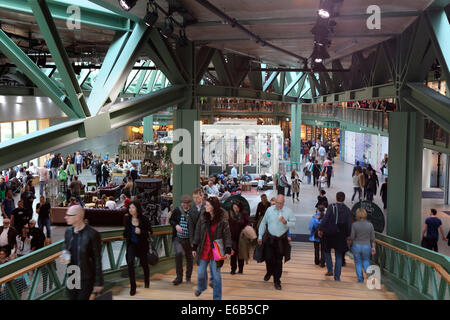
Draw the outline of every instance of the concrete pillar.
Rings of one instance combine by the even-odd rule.
[[[292,104],[291,107],[291,148],[290,152],[291,168],[294,169],[299,170],[300,159],[301,135],[301,111],[302,107],[298,104]]]
[[[421,207],[423,144],[423,136],[424,132],[423,119],[423,115],[417,112],[393,112],[389,114],[389,164],[388,197],[387,234],[393,237],[416,244],[420,244],[421,238]]]
[[[174,147],[176,155],[181,148],[176,146],[180,144],[189,148],[187,150],[183,149],[179,154],[181,156],[190,151],[189,163],[173,164],[173,184],[174,206],[178,206],[180,198],[184,194],[189,194],[191,195],[194,189],[200,186],[200,165],[201,159],[200,146],[201,142],[200,125],[200,113],[198,109],[176,109],[173,114],[174,124]],[[189,141],[184,141],[185,137],[184,133],[182,138],[175,141],[176,137],[177,129],[186,129],[185,133],[189,132],[190,137]],[[173,154],[172,155],[172,161],[174,161]]]
[[[144,117],[143,120],[143,124],[144,132],[143,137],[144,141],[153,141],[153,115],[149,115],[151,116]]]
[[[431,184],[431,174],[433,166],[433,154],[432,150],[427,149],[423,149],[423,160],[422,181],[422,189],[429,188]]]

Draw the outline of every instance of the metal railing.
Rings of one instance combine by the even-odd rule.
[[[66,265],[61,264],[58,259],[64,247],[64,239],[53,244],[40,249],[25,256],[15,259],[0,266],[0,300],[38,300],[53,299],[61,297],[64,293],[67,274],[66,273]],[[126,252],[126,243],[122,236],[123,228],[109,231],[101,231],[102,247],[102,267],[104,278],[118,278],[127,268],[125,256]],[[174,257],[172,245],[172,227],[169,225],[153,226],[153,231],[152,240],[159,254],[159,264]],[[135,262],[136,268],[140,265]]]
[[[360,109],[344,107],[337,107],[321,105],[302,105],[302,115],[308,115],[325,118],[328,120],[333,120],[342,121],[351,124],[384,131],[388,131],[389,119],[389,113],[370,109]]]
[[[450,257],[438,253],[404,241],[378,233],[376,233],[376,253],[373,257],[373,262],[380,267],[382,275],[382,280],[388,288],[394,291],[400,298],[409,299],[450,300]]]

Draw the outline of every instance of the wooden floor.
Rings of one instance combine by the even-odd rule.
[[[395,294],[386,290],[384,286],[379,290],[369,290],[365,284],[357,283],[356,275],[353,260],[347,257],[347,265],[342,268],[341,281],[337,282],[331,277],[325,277],[326,268],[321,268],[314,264],[313,244],[294,242],[292,248],[292,257],[290,261],[283,265],[283,272],[281,280],[282,286],[282,291],[275,290],[272,277],[268,282],[262,281],[265,274],[265,264],[252,260],[244,266],[244,274],[230,275],[230,265],[227,261],[222,268],[222,299],[227,300],[259,300],[272,299],[295,300],[386,300],[398,299]],[[138,287],[136,295],[132,297],[129,294],[129,286],[117,288],[113,291],[115,300],[190,300],[194,299],[207,300],[212,300],[212,288],[208,287],[199,297],[195,297],[194,293],[196,289],[197,271],[195,263],[194,270],[191,284],[183,283],[175,287],[172,282],[175,278],[175,268],[164,274],[155,274],[151,279],[149,289],[143,289],[143,281],[138,282]]]

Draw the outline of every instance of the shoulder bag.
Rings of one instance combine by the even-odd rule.
[[[207,229],[208,231],[214,260],[217,261],[226,260],[225,253],[224,243],[223,239],[219,239],[213,240],[210,226],[209,223]]]

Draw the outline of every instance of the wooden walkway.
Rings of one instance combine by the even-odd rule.
[[[314,264],[314,251],[312,243],[304,243],[294,242],[292,248],[292,257],[290,261],[283,265],[283,272],[281,280],[282,286],[282,291],[275,290],[272,277],[267,283],[262,280],[265,274],[265,264],[253,260],[244,266],[244,273],[231,275],[229,262],[225,262],[222,268],[222,299],[227,300],[262,300],[271,299],[294,300],[388,300],[398,299],[395,294],[386,290],[383,284],[381,290],[369,290],[365,284],[357,283],[356,275],[353,260],[347,257],[347,265],[342,268],[341,281],[337,282],[331,277],[325,277],[326,268],[321,268]],[[199,297],[195,297],[197,273],[197,267],[195,263],[191,284],[183,283],[175,287],[172,282],[175,278],[175,267],[164,274],[155,274],[151,279],[149,289],[143,289],[143,281],[139,281],[136,295],[132,297],[129,294],[129,285],[114,289],[114,300],[212,300],[212,288],[208,287]]]

